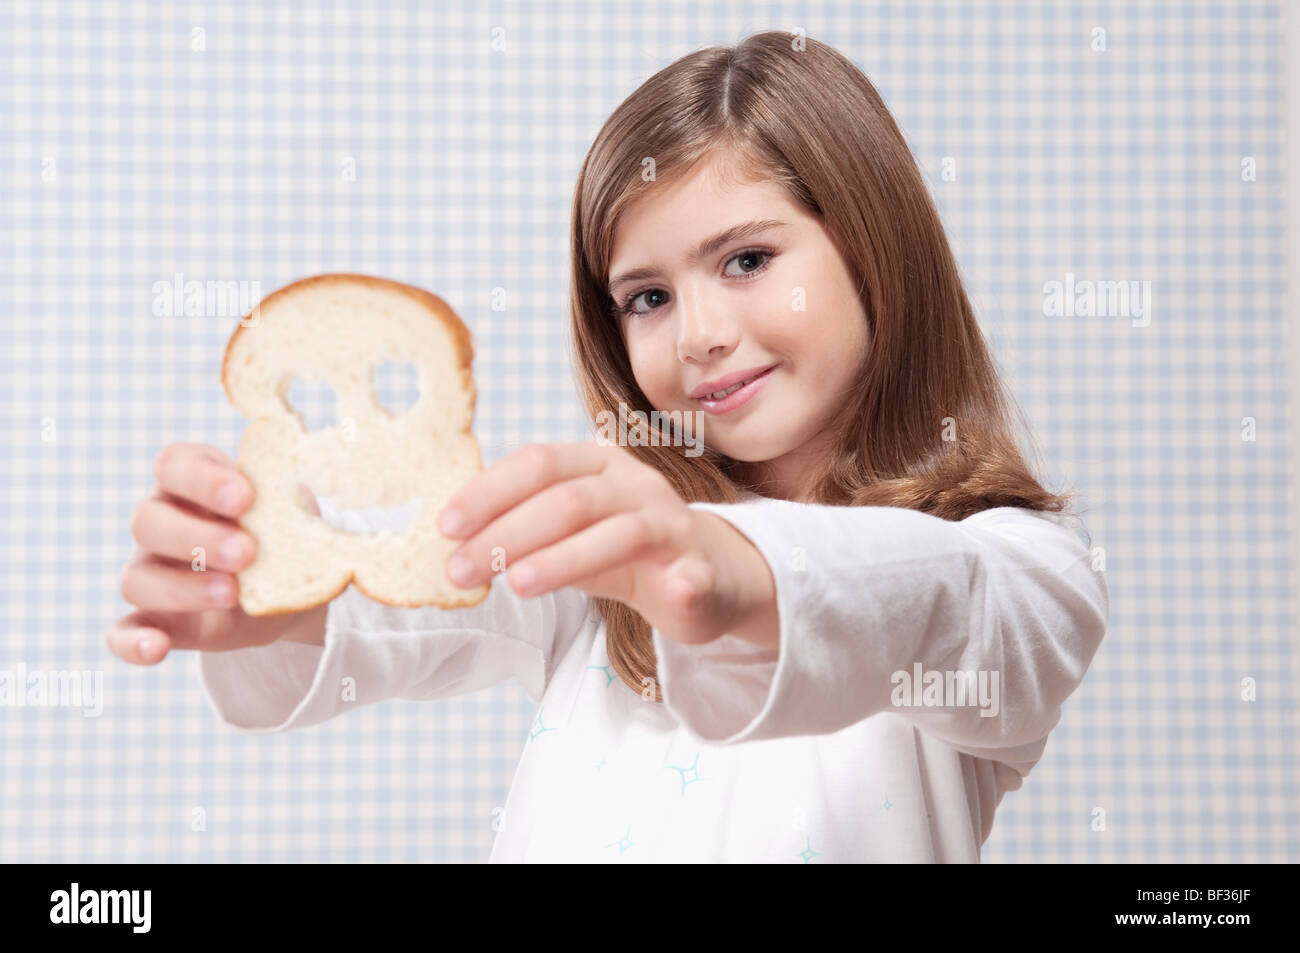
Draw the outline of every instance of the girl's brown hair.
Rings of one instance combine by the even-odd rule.
[[[1034,443],[1018,404],[1003,390],[924,179],[899,129],[869,79],[845,55],[814,39],[776,31],[752,35],[733,48],[713,46],[684,56],[648,79],[615,110],[598,133],[578,176],[572,213],[571,340],[583,398],[592,417],[628,408],[627,430],[646,429],[632,413],[655,411],[635,380],[607,284],[616,224],[629,203],[717,158],[728,179],[774,181],[824,225],[857,284],[868,324],[868,344],[857,383],[832,431],[834,449],[824,460],[806,501],[834,505],[906,507],[954,521],[1000,505],[1062,512],[1075,494],[1044,490],[1025,461],[1017,438]],[[628,451],[663,474],[686,501],[736,502],[742,489],[763,495],[763,486],[745,475],[752,468],[709,449],[688,458],[667,433],[659,446],[628,446]],[[661,701],[650,627],[641,615],[620,601],[597,597],[594,602],[606,623],[608,659],[632,689]]]

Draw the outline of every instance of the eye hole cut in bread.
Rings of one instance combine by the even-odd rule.
[[[469,330],[445,300],[426,291],[386,279],[353,274],[330,274],[301,279],[270,294],[242,320],[227,344],[221,380],[229,400],[249,420],[239,445],[237,466],[253,485],[255,501],[238,522],[257,542],[257,559],[238,574],[241,608],[254,616],[300,611],[334,599],[351,583],[372,600],[399,607],[478,605],[488,594],[488,584],[462,590],[445,577],[445,561],[460,542],[442,536],[435,520],[448,499],[482,469],[480,449],[471,429],[477,394],[472,374],[473,345]],[[409,409],[393,412],[375,398],[375,368],[388,362],[410,362],[418,374],[419,398]],[[295,380],[326,383],[335,393],[335,420],[312,431],[287,399]],[[323,516],[313,512],[312,496],[320,501]]]

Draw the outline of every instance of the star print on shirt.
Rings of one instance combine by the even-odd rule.
[[[817,856],[822,853],[811,849],[810,837],[806,835],[806,846],[804,851],[799,852],[795,855],[802,857],[805,864],[810,863],[812,856]]]
[[[599,666],[597,665],[589,665],[585,667],[589,670],[603,671],[606,675],[607,680],[606,687],[614,681],[614,677],[612,673],[610,665]]]
[[[683,768],[672,765],[664,765],[665,769],[677,770],[680,774],[682,787],[681,792],[684,797],[688,785],[697,781],[710,780],[699,777],[698,768],[698,764],[700,755],[698,751],[691,766]]]
[[[620,857],[625,850],[635,845],[630,840],[630,823],[625,834],[625,835],[614,842],[604,845],[605,847],[618,846]]]
[[[535,740],[541,734],[547,731],[554,731],[559,729],[552,727],[547,727],[543,726],[542,717],[543,712],[540,708],[536,717],[533,728],[530,732],[529,741]]]

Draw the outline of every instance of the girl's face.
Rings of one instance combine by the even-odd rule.
[[[658,411],[701,411],[702,431],[694,436],[728,457],[757,464],[751,476],[766,481],[766,494],[799,500],[812,464],[829,451],[827,426],[839,411],[857,373],[867,346],[866,318],[849,271],[823,226],[769,181],[732,186],[719,177],[713,161],[705,161],[686,179],[661,187],[630,205],[617,225],[608,281],[615,305],[629,309],[620,316],[634,374],[641,389]],[[735,374],[747,377],[765,371],[763,377],[722,400],[700,399],[700,390],[721,391]]]

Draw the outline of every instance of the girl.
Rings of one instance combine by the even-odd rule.
[[[572,221],[574,361],[590,413],[620,413],[643,439],[650,410],[703,419],[703,454],[685,452],[678,432],[620,447],[601,442],[524,448],[481,472],[442,511],[442,530],[463,542],[445,569],[460,586],[494,580],[486,601],[468,609],[394,609],[349,589],[327,605],[290,617],[249,618],[238,610],[234,575],[189,572],[191,547],[232,542],[227,571],[249,564],[255,546],[232,522],[251,501],[251,488],[219,450],[170,446],[157,459],[158,494],[138,508],[132,531],[143,549],[123,576],[123,595],[140,608],[108,636],[125,660],[153,665],[172,647],[200,649],[203,688],[225,724],[253,734],[298,729],[384,698],[440,699],[518,677],[538,707],[490,857],[494,861],[977,862],[1002,795],[1021,786],[1099,645],[1108,619],[1108,591],[1060,496],[1040,486],[1019,451],[1009,408],[924,181],[897,127],[867,77],[830,46],[773,32],[688,55],[652,77],[613,113],[594,143],[578,178]],[[358,531],[383,525],[355,513],[326,514]],[[494,579],[493,549],[510,554],[506,584]]]

